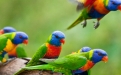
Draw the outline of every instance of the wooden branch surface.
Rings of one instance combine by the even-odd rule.
[[[21,69],[21,68],[25,67],[25,66],[28,61],[24,59],[16,58],[13,59],[5,63],[0,63],[0,75],[14,75],[14,73],[15,73]],[[35,70],[31,70],[33,71],[25,71],[22,73],[18,75],[63,75],[60,73],[55,73],[57,72],[52,73],[52,71],[47,71],[43,70],[45,71]]]

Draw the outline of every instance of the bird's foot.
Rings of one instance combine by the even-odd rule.
[[[86,27],[87,23],[85,19],[83,23],[80,24],[83,25],[83,28]]]
[[[93,22],[94,24],[94,28],[97,29],[98,28],[100,24],[98,20],[97,22]]]

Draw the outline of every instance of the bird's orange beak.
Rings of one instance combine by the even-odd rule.
[[[108,56],[104,56],[102,59],[103,62],[104,60],[105,64],[108,60]]]
[[[121,11],[121,6],[120,4],[117,8],[117,9]]]
[[[59,41],[64,44],[66,42],[64,41],[66,40],[62,39]]]
[[[28,44],[28,40],[24,40],[23,43],[24,44],[28,45],[26,44]]]
[[[4,31],[2,30],[0,30],[0,34],[4,34]]]

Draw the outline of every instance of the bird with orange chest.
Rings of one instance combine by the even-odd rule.
[[[22,32],[10,32],[12,33],[8,33],[0,35],[0,61],[5,62],[7,61],[4,57],[5,54],[11,51],[17,47],[17,45],[21,44],[24,43],[22,44],[27,44],[28,42],[28,35],[26,33]]]
[[[65,40],[65,36],[63,32],[59,31],[54,31],[49,37],[46,42],[47,43],[45,43],[42,45],[40,47],[36,52],[32,58],[28,63],[27,66],[32,66],[37,65],[37,61],[38,62],[40,58],[53,59],[54,59],[58,58],[62,49],[62,44],[66,43],[65,42],[64,38]]]
[[[86,28],[87,22],[86,20],[89,19],[97,19],[97,22],[94,22],[94,27],[95,29],[99,27],[100,23],[98,22],[106,15],[111,11],[121,10],[121,0],[70,0],[77,3],[78,5],[77,6],[77,10],[82,10],[80,16],[76,19],[78,20],[76,20],[66,29],[70,29],[77,25],[83,21],[84,21],[82,24],[84,29],[85,26]]]
[[[16,57],[20,58],[27,57],[27,55],[23,47],[24,46],[19,45],[17,46],[12,50],[7,53],[9,58],[15,58]],[[13,32],[16,32],[16,29],[12,27],[8,26],[4,27],[4,28],[0,30],[0,35]]]
[[[92,49],[89,47],[84,47],[77,52],[79,53],[87,52],[91,51],[89,55],[89,59],[86,64],[82,67],[78,69],[73,71],[73,75],[90,75],[90,69],[95,65],[97,65],[95,64],[101,61],[107,62],[108,61],[108,57],[106,52],[104,50],[100,49]]]

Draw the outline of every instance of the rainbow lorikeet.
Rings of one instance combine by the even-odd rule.
[[[5,62],[6,62],[6,59],[4,57],[5,54],[11,51],[15,48],[16,48],[17,45],[22,43],[27,44],[28,42],[28,35],[26,33],[22,32],[11,32],[13,33],[8,33],[0,35],[0,61]]]
[[[76,52],[72,52],[74,53],[78,53],[87,52],[91,50],[91,48],[86,46],[87,47],[82,47],[81,49]],[[90,70],[85,71],[80,73],[73,73],[73,75],[90,75]],[[78,70],[77,69],[77,71],[78,71]]]
[[[62,42],[64,45],[65,39],[64,41],[65,37],[65,36],[63,32],[59,31],[54,31],[49,37],[46,42],[47,43],[45,43],[42,45],[40,47],[36,52],[32,58],[28,63],[27,66],[32,66],[36,65],[40,58],[45,58],[49,59],[58,58],[60,54],[62,47]]]
[[[4,27],[4,28],[0,30],[0,35],[5,33],[16,32],[16,31],[17,30],[12,27],[6,26],[8,27]]]
[[[90,62],[88,60],[92,58],[93,60],[94,58],[96,62],[103,58],[107,57],[107,53],[105,51],[98,49],[94,49],[96,50],[92,50],[87,52],[78,53],[74,53],[67,55],[63,57],[61,57],[50,62],[51,61],[43,61],[49,64],[47,64],[34,66],[31,66],[23,68],[25,70],[51,70],[55,72],[60,72],[65,74],[66,75],[72,75],[73,74],[72,71],[73,69],[73,73],[74,72],[81,67],[82,67],[82,71],[83,70],[87,68],[87,66],[86,64]],[[18,72],[14,75],[20,74],[20,72]],[[104,55],[102,56],[98,55],[100,54]],[[108,59],[104,60],[102,61],[108,61],[106,60]],[[85,64],[86,66],[84,66]]]
[[[73,71],[73,75],[90,75],[90,69],[97,63],[101,61],[107,62],[108,60],[107,54],[104,50],[100,49],[95,49],[89,50],[89,48],[86,49],[86,47],[83,51],[83,53],[88,52],[91,52],[87,63],[82,67],[81,67],[78,69]],[[80,52],[82,53],[81,49]],[[88,49],[88,50],[87,51],[87,49]],[[85,51],[86,52],[84,52],[84,51]]]
[[[16,57],[20,58],[27,57],[27,55],[23,47],[19,45],[12,50],[7,53],[9,58],[13,58]],[[7,33],[16,32],[16,29],[12,27],[8,26],[6,27],[4,27],[4,28],[0,30],[0,35]]]
[[[97,22],[93,22],[95,23],[94,26],[95,29],[98,28],[99,24],[99,21],[107,14],[111,11],[121,10],[121,0],[72,0],[78,3],[77,8],[77,10],[82,10],[80,15],[78,19],[70,25],[67,29],[71,29],[72,28],[81,22],[84,21],[84,23],[82,23],[84,29],[85,26],[86,27],[87,22],[85,21],[88,19],[97,19]]]

